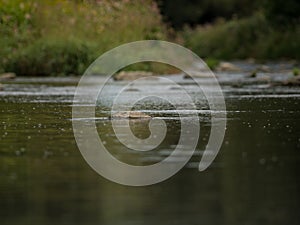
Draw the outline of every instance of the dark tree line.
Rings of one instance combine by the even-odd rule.
[[[230,19],[234,17],[241,18],[251,16],[255,11],[260,11],[264,13],[270,22],[277,24],[295,24],[299,23],[300,7],[300,0],[226,0],[157,0],[158,4],[166,22],[170,23],[174,28],[180,28],[184,25],[187,24],[191,26],[213,22],[218,18]]]

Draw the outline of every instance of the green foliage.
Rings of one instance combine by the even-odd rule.
[[[159,12],[152,0],[138,1],[140,0],[118,0],[86,1],[50,0],[37,1],[33,0],[0,0],[0,70],[15,72],[18,74],[42,75],[59,74],[79,74],[86,69],[92,59],[110,49],[124,43],[146,39],[166,39],[166,35],[167,31],[161,20]]]
[[[165,19],[172,24],[175,28],[183,30],[181,36],[187,46],[203,57],[209,57],[222,59],[243,58],[247,58],[251,57],[265,59],[291,58],[295,59],[299,59],[300,49],[299,35],[300,29],[300,0],[264,0],[260,1],[256,0],[204,0],[200,1],[188,0],[160,0],[160,6]]]
[[[220,61],[218,59],[214,58],[207,58],[206,57],[205,62],[209,68],[213,70],[214,69],[220,64]]]
[[[84,42],[68,40],[42,39],[27,47],[18,51],[10,57],[8,61],[4,65],[4,69],[7,71],[13,71],[18,74],[27,75],[52,75],[75,74],[82,74],[88,65],[92,62],[93,58],[93,52],[91,46],[87,46]]]
[[[298,68],[294,68],[293,71],[293,75],[296,76],[300,75],[300,69]]]
[[[213,57],[221,59],[244,58],[272,59],[281,58],[289,58],[300,59],[300,41],[299,43],[300,30],[299,26],[292,29],[286,29],[284,32],[271,26],[261,13],[258,13],[249,18],[237,20],[232,20],[228,22],[223,21],[219,21],[212,25],[206,26],[201,26],[195,29],[186,28],[182,34],[184,39],[186,40],[186,46],[190,48],[202,57]]]
[[[74,1],[66,0],[0,0],[0,72],[15,72],[22,75],[81,74],[95,58],[110,49],[127,42],[148,39],[168,39],[169,31],[163,23],[157,6],[153,0],[78,0]],[[209,67],[214,68],[218,63],[218,59],[247,58],[251,57],[265,59],[289,58],[300,59],[300,45],[299,38],[300,34],[299,21],[300,2],[296,0],[262,0],[205,0],[201,1],[187,0],[156,0],[161,2],[161,8],[165,16],[169,18],[175,26],[180,28],[185,23],[192,25],[200,23],[205,24],[194,29],[185,28],[178,37],[183,39],[186,45],[206,60]],[[176,71],[154,63],[144,63],[143,65],[134,66],[130,69],[150,70],[158,73]],[[260,8],[260,13],[256,12]],[[207,25],[207,21],[212,23]],[[217,19],[221,17],[226,19]]]

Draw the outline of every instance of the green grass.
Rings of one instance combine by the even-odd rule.
[[[50,39],[41,39],[29,46],[23,49],[18,50],[16,54],[12,55],[12,56],[5,65],[5,69],[8,71],[12,71],[18,74],[27,75],[53,75],[76,74],[81,74],[86,70],[86,66],[90,64],[95,56],[93,54],[93,49],[91,45],[90,47],[88,42],[70,40],[66,40],[60,39],[56,40],[54,38]]]
[[[298,68],[294,68],[293,71],[293,75],[296,76],[300,75],[300,69]]]
[[[259,59],[300,59],[300,28],[298,24],[289,26],[277,26],[271,25],[262,13],[257,13],[248,18],[238,19],[233,19],[229,21],[219,20],[212,24],[198,27],[194,29],[186,28],[178,35],[174,34],[163,24],[161,16],[154,0],[103,0],[99,1],[85,0],[72,1],[68,0],[0,0],[0,72],[14,72],[18,75],[67,75],[71,74],[80,75],[99,56],[106,51],[125,43],[133,41],[149,39],[169,40],[169,33],[179,44],[183,43],[205,60],[209,67],[213,69],[219,64],[219,60],[252,58]],[[143,63],[126,68],[128,69],[147,70],[156,73],[176,72],[175,68],[151,63]]]
[[[54,0],[47,0],[39,1],[29,0],[25,1],[17,0],[0,0],[0,72],[14,72],[20,75],[50,75],[73,74],[82,74],[91,62],[106,51],[121,44],[133,41],[148,39],[167,39],[167,30],[162,21],[157,7],[152,0],[141,1],[137,0],[121,1],[103,0],[98,3],[91,1],[83,1]]]
[[[277,28],[270,25],[262,14],[258,13],[249,18],[243,19],[237,19],[229,21],[219,21],[214,24],[205,26],[201,26],[195,29],[186,28],[182,33],[186,46],[197,53],[200,57],[204,57],[220,59],[241,59],[245,58],[268,59],[300,59],[300,41],[299,43],[300,29],[300,25],[282,28]]]
[[[207,58],[206,57],[205,62],[210,69],[214,70],[220,63],[220,61],[215,58]]]

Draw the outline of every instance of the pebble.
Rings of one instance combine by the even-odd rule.
[[[217,71],[225,71],[236,72],[240,72],[241,70],[240,68],[233,64],[228,62],[221,62],[219,66],[217,67]]]
[[[142,71],[122,71],[114,76],[114,80],[117,81],[132,81],[140,78],[147,77],[152,78],[150,79],[155,79],[155,78],[151,76],[155,76],[154,75],[152,72]]]

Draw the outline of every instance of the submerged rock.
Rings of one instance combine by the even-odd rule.
[[[135,111],[131,111],[129,112],[119,112],[112,115],[111,118],[120,119],[128,119],[126,118],[131,119],[151,119],[151,116],[148,115],[142,112]]]
[[[114,76],[114,80],[119,81],[128,80],[126,81],[131,81],[144,77],[148,77],[152,79],[154,79],[156,78],[153,78],[154,74],[152,72],[142,71],[122,71]]]
[[[4,89],[2,84],[0,82],[0,91]]]
[[[0,80],[7,80],[16,78],[16,74],[14,73],[4,73],[0,75]]]

